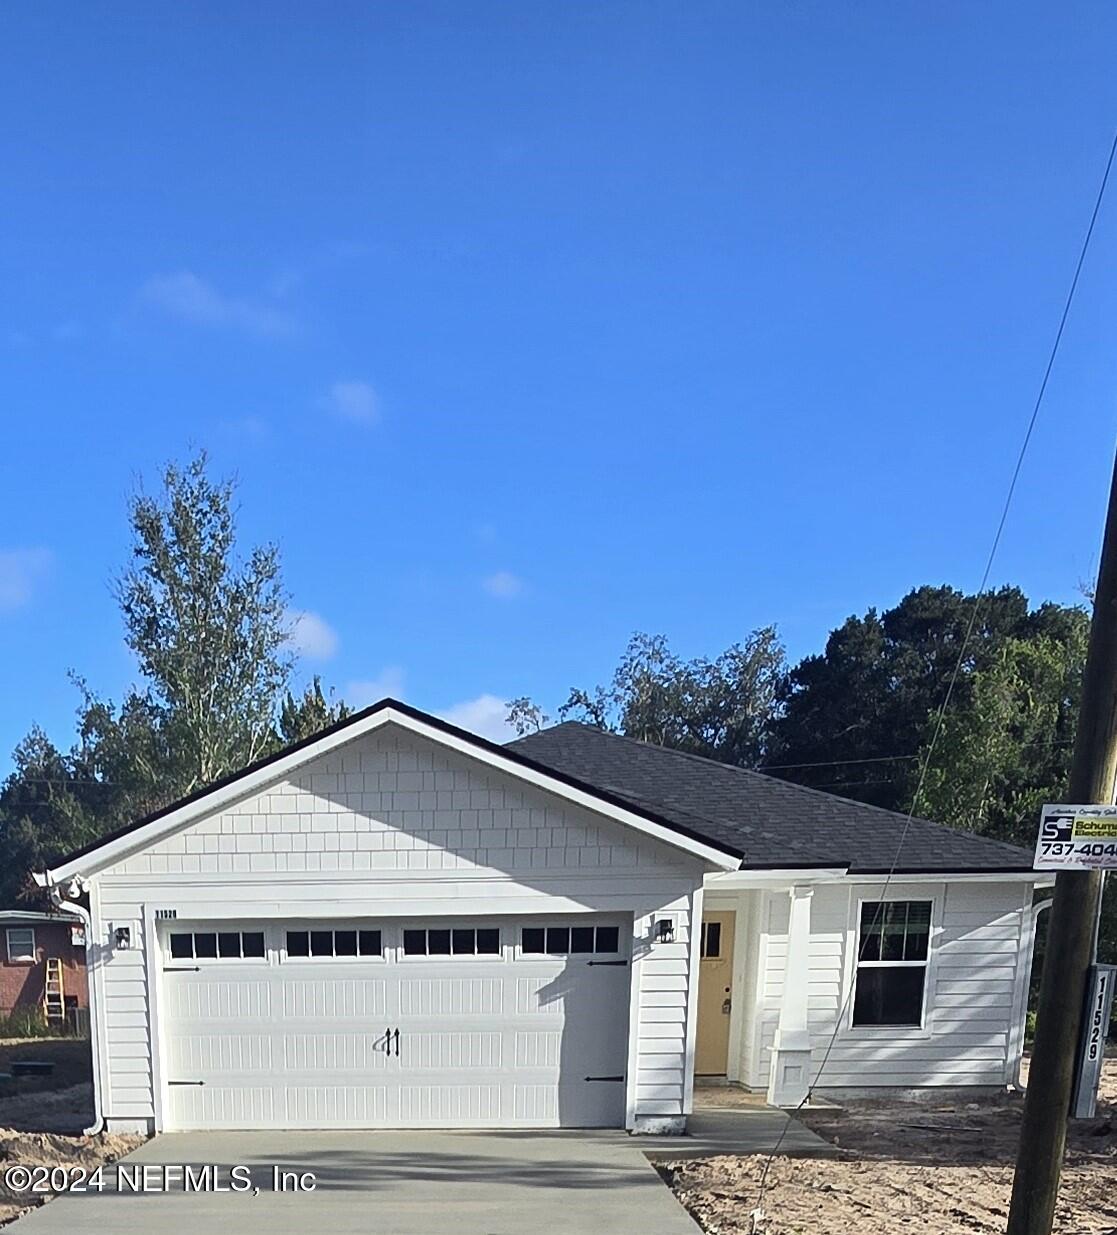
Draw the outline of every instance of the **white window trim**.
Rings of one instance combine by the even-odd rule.
[[[38,959],[36,933],[34,927],[9,927],[6,931],[6,951],[8,964],[36,964]],[[13,955],[13,936],[30,936],[30,953],[22,952],[18,955]]]
[[[847,932],[848,978],[849,997],[842,1037],[848,1040],[868,1039],[878,1040],[885,1035],[909,1040],[930,1039],[933,1029],[933,1011],[932,990],[941,924],[942,895],[939,891],[913,890],[902,885],[895,888],[889,888],[886,895],[851,896],[851,914]],[[931,903],[927,959],[923,961],[859,961],[861,913],[863,904],[878,905],[883,899],[885,904],[897,901],[923,901]],[[924,979],[919,1023],[907,1025],[854,1025],[858,970],[863,966],[870,968],[924,968]]]

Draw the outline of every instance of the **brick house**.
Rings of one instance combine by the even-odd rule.
[[[63,989],[66,1009],[88,1007],[85,946],[77,924],[64,917],[37,912],[11,909],[0,911],[0,1016],[35,1007],[42,1008],[47,958],[56,957],[62,961]]]

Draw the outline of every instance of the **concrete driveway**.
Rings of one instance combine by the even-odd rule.
[[[115,1183],[117,1165],[139,1183],[139,1169],[145,1166],[148,1188],[163,1188],[162,1164],[216,1167],[212,1177],[229,1187],[231,1167],[246,1167],[258,1192],[186,1192],[172,1173],[169,1191],[87,1193],[60,1196],[17,1221],[12,1235],[206,1235],[233,1230],[239,1235],[351,1235],[523,1235],[534,1230],[563,1235],[606,1232],[610,1235],[696,1235],[698,1229],[636,1145],[622,1132],[296,1132],[187,1133],[162,1135],[105,1170],[106,1182]],[[274,1191],[272,1166],[297,1175],[311,1171],[317,1179],[314,1191]]]

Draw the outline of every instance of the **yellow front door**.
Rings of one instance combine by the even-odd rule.
[[[706,912],[702,924],[695,1073],[699,1075],[725,1076],[727,1070],[732,980],[732,968],[735,912]]]

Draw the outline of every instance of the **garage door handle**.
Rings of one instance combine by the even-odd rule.
[[[400,1040],[400,1031],[398,1027],[394,1030],[395,1048],[395,1053],[398,1058],[400,1052],[399,1042]]]

